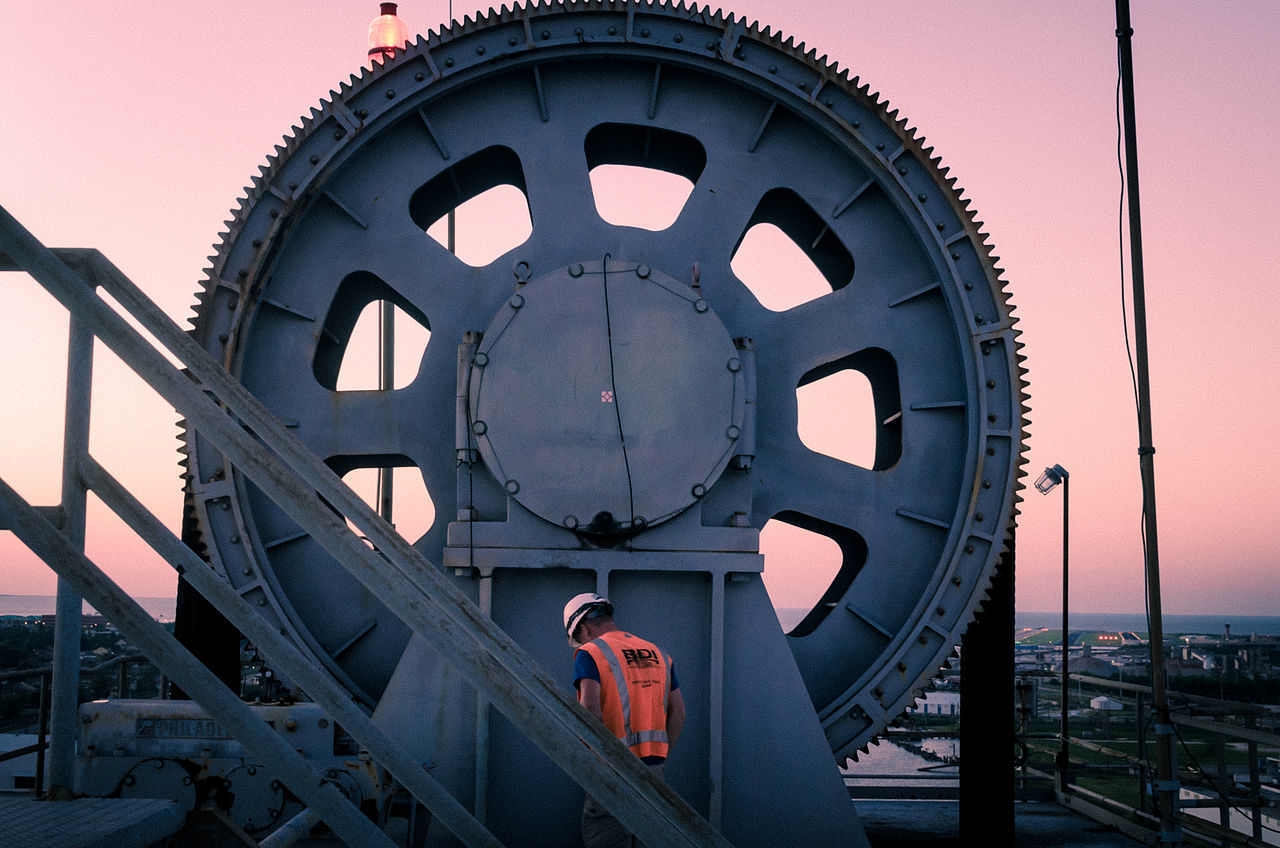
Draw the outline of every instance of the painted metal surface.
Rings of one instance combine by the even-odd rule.
[[[775,517],[836,538],[846,552],[845,568],[788,642],[834,752],[852,754],[898,713],[945,657],[981,600],[1013,515],[1020,475],[1025,392],[1012,310],[985,233],[931,149],[859,79],[742,20],[678,6],[582,3],[503,10],[414,42],[397,61],[345,84],[296,127],[236,209],[199,299],[195,335],[316,453],[342,467],[409,462],[421,471],[440,518],[416,545],[431,560],[443,556],[449,519],[469,506],[457,497],[455,455],[439,448],[456,412],[456,347],[465,332],[482,330],[522,282],[608,252],[685,280],[697,261],[704,295],[733,337],[751,338],[757,354],[756,448],[749,475],[722,475],[710,495],[746,489],[753,528]],[[362,697],[378,701],[409,635],[270,503],[237,477],[218,452],[191,433],[191,491],[215,561],[243,592],[261,591],[285,628]],[[336,392],[331,375],[358,308],[378,298],[392,299],[433,330],[416,380],[397,392]],[[873,469],[859,468],[807,450],[796,435],[795,387],[846,367],[865,373],[875,393],[879,453]],[[762,220],[783,228],[832,279],[833,293],[781,313],[765,309],[727,267],[745,227]],[[427,223],[470,196],[499,183],[520,187],[528,200],[534,235],[483,269],[462,264],[421,232]],[[696,186],[675,224],[663,232],[613,227],[592,214],[588,168],[605,162],[646,165],[685,174]],[[465,545],[479,547],[479,528],[456,528]]]

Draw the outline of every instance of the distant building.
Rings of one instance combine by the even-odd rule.
[[[925,693],[925,698],[907,711],[925,715],[948,716],[959,716],[961,698],[959,692],[943,692],[931,690]]]
[[[1090,699],[1090,705],[1091,709],[1105,711],[1119,711],[1124,709],[1124,704],[1118,700],[1105,695],[1101,695]]]

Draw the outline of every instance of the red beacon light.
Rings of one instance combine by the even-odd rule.
[[[403,48],[409,36],[407,25],[396,15],[398,3],[384,2],[380,4],[380,14],[370,22],[368,33],[368,54],[370,62],[385,62],[394,57],[395,53]]]

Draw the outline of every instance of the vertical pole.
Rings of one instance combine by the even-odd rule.
[[[724,675],[725,582],[729,575],[713,572],[711,576],[711,599],[709,689],[709,772],[710,790],[708,818],[712,826],[718,829],[722,827],[723,803],[723,793]]]
[[[490,700],[477,689],[476,702],[476,716],[474,806],[473,815],[482,824],[487,823],[487,799],[491,728],[490,723]],[[480,568],[478,576],[477,598],[480,611],[486,616],[492,617],[493,568]]]
[[[127,698],[128,675],[128,665],[126,661],[122,660],[117,667],[117,698],[122,699]]]
[[[1254,839],[1260,842],[1262,841],[1262,825],[1261,788],[1258,755],[1258,742],[1249,740],[1247,749],[1249,759],[1250,791],[1252,834]],[[1246,719],[1246,727],[1256,727],[1256,718],[1249,715]]]
[[[67,581],[59,577],[57,585],[56,616],[52,668],[51,732],[48,775],[49,796],[56,799],[69,799],[72,793],[78,722],[82,598]],[[70,317],[61,491],[61,504],[64,516],[63,535],[76,551],[84,551],[86,515],[86,489],[80,477],[81,460],[88,452],[94,335],[73,313]]]
[[[1061,736],[1057,764],[1059,791],[1067,792],[1070,782],[1069,773],[1070,740],[1069,727],[1069,479],[1067,475],[1063,480],[1062,601],[1062,643],[1061,714],[1060,718]]]
[[[1138,809],[1143,812],[1147,812],[1148,776],[1145,725],[1145,694],[1139,691],[1136,695],[1135,714],[1138,766],[1138,792],[1139,802]]]
[[[38,798],[43,792],[46,758],[46,744],[48,736],[50,682],[48,673],[41,673],[40,680],[38,718],[38,748],[36,758],[35,783],[35,792]]]
[[[961,715],[960,844],[975,845],[1013,845],[1015,840],[1014,821],[1014,658],[1013,646],[1015,553],[1012,538],[1007,553],[1000,558],[993,576],[986,605],[964,635],[962,644]]]
[[[385,391],[390,391],[394,389],[395,308],[393,303],[384,299],[381,303],[380,322],[380,344],[379,389]],[[394,526],[392,515],[393,493],[393,467],[379,468],[379,501],[377,508],[382,518]]]
[[[1215,738],[1215,751],[1217,762],[1217,768],[1216,781],[1219,799],[1219,813],[1220,825],[1223,829],[1230,830],[1230,805],[1228,799],[1231,783],[1227,772],[1226,757],[1226,738],[1220,734]]]
[[[1132,54],[1132,30],[1128,0],[1116,0],[1116,24],[1122,92],[1127,182],[1136,368],[1138,384],[1139,455],[1143,495],[1146,585],[1150,619],[1149,628],[1153,697],[1157,736],[1158,802],[1162,842],[1180,844],[1181,836],[1176,823],[1176,803],[1179,795],[1174,774],[1174,742],[1166,689],[1154,471],[1154,451],[1152,429],[1141,227]]]

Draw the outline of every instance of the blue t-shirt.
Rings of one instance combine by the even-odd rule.
[[[578,682],[585,679],[600,681],[600,677],[596,663],[592,656],[585,650],[580,649],[575,653],[574,668],[574,688],[578,689]],[[671,687],[672,692],[680,688],[673,660],[670,665]]]

